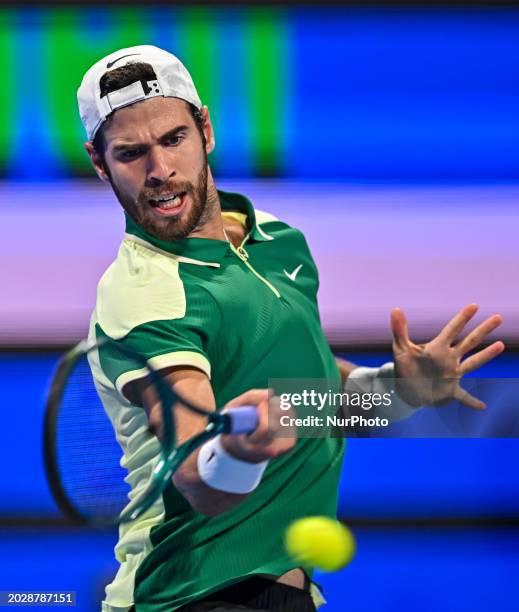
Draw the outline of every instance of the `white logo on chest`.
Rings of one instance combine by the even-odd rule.
[[[291,273],[288,273],[285,269],[284,272],[285,274],[290,280],[295,281],[298,274],[303,265],[304,264],[300,264],[299,266],[294,269]]]

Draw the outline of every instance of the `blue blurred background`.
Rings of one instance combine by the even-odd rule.
[[[105,53],[134,44],[153,43],[175,52],[187,65],[214,120],[218,147],[210,163],[225,187],[256,194],[263,206],[305,230],[321,271],[321,307],[324,327],[336,352],[357,363],[376,366],[391,359],[387,320],[389,306],[406,306],[418,340],[429,339],[464,300],[481,302],[485,314],[502,311],[507,322],[500,335],[509,349],[480,373],[488,377],[517,377],[519,336],[517,214],[519,119],[519,8],[404,6],[243,7],[96,6],[0,7],[0,47],[6,86],[0,100],[1,225],[5,234],[0,249],[5,292],[0,307],[0,396],[9,421],[0,448],[3,488],[0,498],[0,590],[77,590],[79,611],[94,611],[115,568],[112,532],[93,533],[64,527],[47,488],[40,456],[44,392],[60,350],[83,336],[95,295],[95,281],[114,255],[122,227],[112,220],[118,205],[91,180],[74,94],[85,70]],[[355,440],[348,441],[340,495],[340,516],[355,529],[359,550],[352,564],[338,574],[318,576],[330,601],[325,610],[376,612],[517,610],[515,578],[519,569],[519,442],[514,439],[458,440]],[[391,277],[383,264],[403,272]],[[367,234],[359,239],[356,222]]]

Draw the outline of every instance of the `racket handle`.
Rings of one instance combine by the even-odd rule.
[[[255,406],[244,406],[231,409],[225,410],[225,414],[229,417],[230,425],[229,433],[235,435],[252,433],[257,428],[259,420],[258,419],[257,410]]]

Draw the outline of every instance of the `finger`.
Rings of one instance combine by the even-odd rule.
[[[296,437],[297,433],[295,423],[294,425],[293,420],[296,415],[294,409],[291,405],[287,408],[286,402],[282,408],[281,406],[281,397],[277,396],[271,398],[268,408],[268,419],[269,437]],[[282,417],[288,417],[289,421],[282,422]]]
[[[252,389],[245,392],[244,393],[228,402],[225,406],[227,408],[244,406],[245,405],[257,405],[264,401],[268,401],[270,389]]]
[[[439,339],[450,345],[476,313],[478,309],[477,304],[473,303],[466,306],[453,317],[445,326],[441,331],[438,336]]]
[[[505,347],[504,343],[501,341],[496,341],[494,343],[464,360],[460,366],[460,372],[462,376],[479,368],[503,352]]]
[[[454,347],[458,352],[460,356],[461,356],[470,351],[481,343],[487,335],[497,328],[503,321],[501,315],[497,314],[487,319],[473,330],[461,341]]]
[[[268,399],[257,404],[258,425],[254,431],[247,436],[248,440],[248,443],[254,444],[257,443],[261,443],[268,436],[269,432],[269,408]]]
[[[408,326],[407,319],[403,311],[399,308],[395,308],[391,311],[390,318],[391,329],[393,336],[393,340],[398,349],[403,349],[411,344],[408,333]]]
[[[478,410],[482,410],[486,408],[486,404],[465,390],[460,387],[458,387],[455,392],[454,397],[456,399],[462,404],[468,407]]]

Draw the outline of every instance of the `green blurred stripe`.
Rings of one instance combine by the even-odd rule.
[[[88,37],[89,32],[85,25],[85,9],[53,8],[47,13],[44,52],[44,64],[48,80],[47,111],[57,147],[65,162],[76,172],[89,172],[90,164],[82,146],[86,138],[79,116],[76,98],[77,89],[86,70],[103,56],[120,48],[149,42],[149,16],[146,10],[135,8],[120,8],[107,11],[108,19],[114,26],[103,40],[96,35],[92,40]],[[64,61],[64,51],[67,55]]]
[[[151,34],[153,21],[149,9],[136,7],[105,9],[105,20],[110,24],[105,35],[92,34],[91,27],[86,27],[87,8],[55,7],[47,10],[43,22],[41,64],[48,86],[44,103],[57,154],[72,171],[90,174],[88,158],[82,147],[85,137],[77,109],[76,92],[85,71],[102,56],[117,49],[137,44],[154,43]],[[286,10],[262,7],[245,10],[241,24],[245,56],[237,61],[245,70],[244,91],[238,93],[250,122],[249,133],[242,136],[251,140],[249,149],[253,152],[257,174],[277,174],[281,168],[285,132],[283,126],[287,111],[289,60]],[[163,23],[161,27],[174,27],[179,55],[192,75],[203,103],[209,106],[218,144],[218,123],[226,95],[220,77],[224,69],[221,50],[225,44],[225,14],[216,8],[175,8],[173,24]],[[2,10],[0,14],[0,56],[4,59],[6,82],[14,82],[16,68],[15,37],[20,28],[14,11]],[[0,120],[4,128],[0,133],[0,162],[4,162],[16,133],[16,100],[14,95],[0,96]],[[210,158],[212,166],[218,168],[219,147]]]
[[[218,123],[219,111],[224,93],[219,85],[218,76],[220,69],[220,61],[218,27],[218,11],[210,8],[187,8],[179,10],[179,42],[182,53],[180,58],[192,76],[196,88],[203,105],[208,106],[215,133],[215,139],[218,144]],[[210,163],[214,171],[218,172],[219,158],[218,145],[210,157]]]
[[[250,9],[248,16],[246,42],[248,57],[245,63],[250,68],[247,76],[252,135],[257,174],[268,176],[279,173],[283,145],[281,141],[283,133],[282,124],[287,106],[287,46],[288,38],[284,11],[268,8]]]
[[[3,81],[6,87],[0,98],[0,164],[3,166],[7,161],[10,156],[11,151],[15,143],[16,128],[18,119],[15,101],[15,91],[12,86],[8,88],[8,84],[12,85],[16,82],[15,73],[16,60],[15,53],[15,35],[20,29],[14,25],[17,21],[14,10],[2,9],[0,12],[0,55],[2,62]]]

